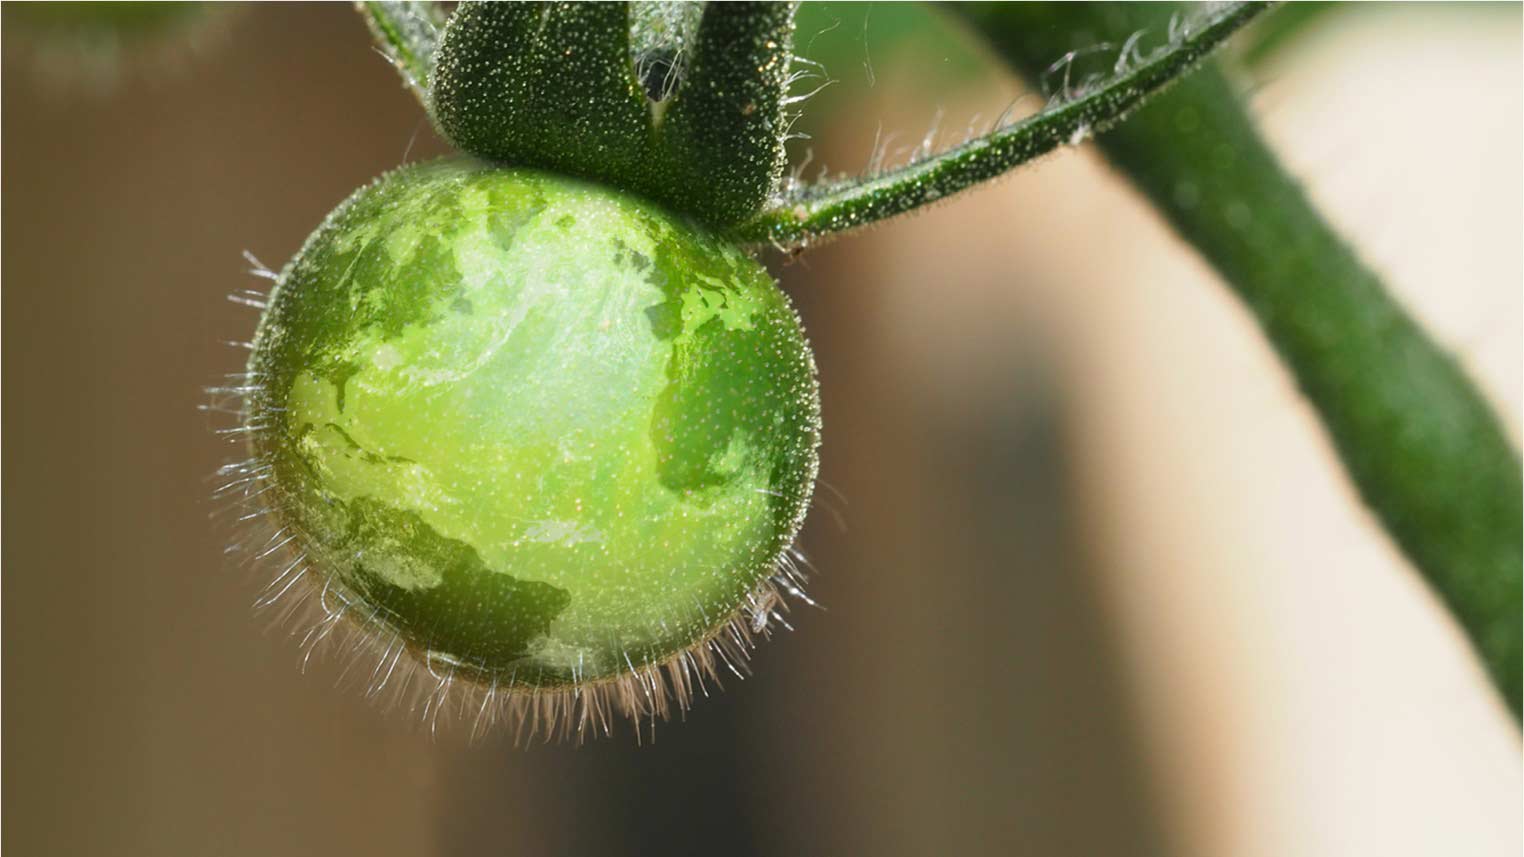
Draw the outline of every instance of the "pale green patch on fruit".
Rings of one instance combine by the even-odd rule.
[[[737,249],[634,197],[565,178],[454,159],[401,170],[360,191],[333,213],[282,275],[259,331],[251,364],[261,388],[248,410],[258,452],[274,466],[277,515],[297,536],[319,579],[362,605],[370,623],[397,634],[416,652],[443,659],[497,686],[564,687],[663,663],[716,634],[769,576],[801,524],[816,473],[819,415],[813,360],[794,311],[763,268]]]

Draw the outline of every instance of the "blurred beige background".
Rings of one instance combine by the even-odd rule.
[[[74,855],[741,854],[1515,855],[1521,850],[1520,736],[1448,619],[1354,498],[1313,418],[1226,289],[1087,148],[1058,154],[987,189],[774,267],[800,307],[819,354],[826,424],[821,500],[802,541],[823,572],[812,589],[827,610],[795,612],[797,630],[760,651],[756,671],[637,749],[630,739],[524,749],[427,731],[333,686],[331,663],[300,674],[296,644],[250,611],[260,583],[224,558],[207,476],[225,453],[196,409],[201,388],[240,363],[222,341],[246,338],[255,318],[224,295],[249,285],[241,250],[277,267],[336,202],[384,168],[444,152],[345,4],[241,7],[203,31],[194,49],[162,51],[103,89],[63,83],[7,38],[3,89],[4,693],[4,846],[9,853]],[[1517,438],[1522,398],[1520,7],[1499,12],[1389,6],[1333,16],[1246,81],[1267,133],[1333,219],[1482,383]],[[950,138],[977,114],[991,119],[1022,92],[1013,80],[968,68],[967,51],[931,20],[876,5],[866,16],[813,17],[809,39],[839,40],[835,84],[811,120],[815,163],[856,170],[880,138],[917,142],[939,108]]]

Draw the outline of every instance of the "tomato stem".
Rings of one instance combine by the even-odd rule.
[[[1122,44],[1114,75],[1098,83],[1079,83],[1065,78],[1063,88],[1041,112],[934,156],[874,176],[788,189],[757,215],[731,230],[731,237],[744,243],[773,245],[785,250],[799,248],[822,239],[920,208],[983,183],[1066,144],[1075,144],[1117,123],[1151,97],[1190,71],[1200,60],[1270,5],[1262,2],[1241,2],[1213,12],[1197,25],[1175,35],[1168,43],[1145,56],[1139,55],[1135,39]]]
[[[1496,417],[1455,359],[1425,333],[1318,213],[1257,132],[1230,82],[1215,69],[1204,69],[1098,141],[1101,152],[1149,198],[1180,236],[1193,245],[1242,299],[1315,408],[1359,494],[1463,626],[1516,717],[1521,709],[1521,555],[1524,539],[1520,459]],[[981,4],[965,10],[1004,58],[1028,79],[1041,75],[1055,44],[1089,44],[1158,23],[1173,7],[1150,4]]]

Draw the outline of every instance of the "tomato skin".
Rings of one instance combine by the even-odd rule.
[[[244,413],[257,458],[271,466],[273,512],[312,571],[309,579],[372,631],[400,640],[416,655],[492,687],[567,688],[670,662],[719,633],[767,583],[802,522],[816,476],[820,420],[813,358],[796,314],[765,270],[737,248],[635,197],[560,176],[454,159],[403,168],[359,191],[330,215],[280,277],[257,335],[249,369],[258,386]]]

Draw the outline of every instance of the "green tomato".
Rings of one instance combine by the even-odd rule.
[[[683,661],[771,599],[771,579],[803,520],[818,467],[819,407],[813,358],[794,310],[763,268],[737,248],[633,196],[560,176],[460,159],[403,168],[359,191],[332,213],[281,275],[259,328],[249,369],[256,390],[244,411],[257,459],[271,480],[270,508],[325,596],[364,626],[450,674],[506,691],[579,691]]]

